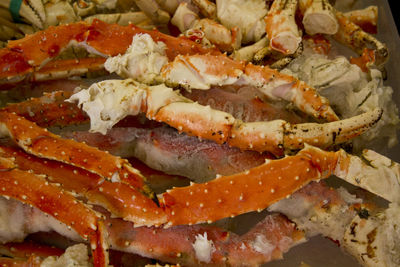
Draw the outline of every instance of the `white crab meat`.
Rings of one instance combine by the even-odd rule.
[[[254,42],[260,40],[265,33],[265,25],[264,18],[268,11],[264,0],[249,0],[245,1],[239,0],[230,1],[224,0],[216,0],[217,10],[217,16],[221,23],[228,28],[239,27],[241,31],[242,35],[242,39],[243,43]]]
[[[162,67],[169,61],[165,53],[166,45],[162,42],[154,42],[149,34],[138,34],[133,37],[132,43],[124,54],[108,58],[105,63],[105,67],[107,71],[116,73],[122,77],[127,78],[129,77],[144,83],[154,83],[157,79]]]

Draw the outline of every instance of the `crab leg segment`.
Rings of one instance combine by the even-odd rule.
[[[298,109],[319,119],[330,121],[338,120],[337,116],[329,106],[328,100],[318,94],[316,90],[303,82],[298,80],[291,76],[281,73],[266,66],[257,66],[255,65],[233,60],[224,55],[195,55],[191,56],[177,56],[174,61],[164,66],[161,73],[163,80],[172,85],[180,85],[190,89],[200,89],[207,90],[213,85],[249,85],[254,86],[265,95],[273,99],[283,99],[293,103]]]
[[[0,112],[1,130],[2,136],[8,136],[15,140],[19,146],[23,148],[24,150],[37,156],[56,160],[89,170],[107,179],[120,179],[145,192],[149,192],[144,182],[144,177],[137,171],[132,168],[127,161],[83,144],[70,140],[65,140],[54,134],[53,134],[31,122],[15,114],[3,111]]]
[[[274,202],[284,198],[313,180],[318,180],[330,176],[337,165],[339,154],[334,152],[325,152],[312,148],[305,148],[296,155],[277,160],[269,160],[264,164],[244,172],[229,176],[223,176],[204,184],[193,184],[187,187],[175,188],[159,196],[160,202],[165,208],[171,225],[192,224],[207,222],[211,222],[222,218],[239,215],[247,212],[264,209]]]
[[[373,34],[377,34],[378,12],[378,7],[376,6],[369,6],[364,9],[350,11],[343,14],[346,17],[351,21],[362,28],[365,32]]]
[[[347,181],[355,180],[357,185],[368,190],[378,183],[383,183],[376,189],[372,189],[371,193],[377,193],[389,200],[399,202],[398,193],[400,188],[399,169],[398,164],[394,167],[388,166],[387,159],[374,155],[373,168],[359,159],[341,150],[337,152],[328,152],[308,146],[294,156],[288,156],[279,160],[267,160],[265,164],[251,169],[245,172],[229,176],[223,176],[205,184],[193,184],[187,187],[175,188],[159,196],[160,202],[165,207],[171,225],[201,223],[206,221],[211,222],[222,218],[256,210],[261,210],[293,193],[311,181],[326,178],[333,174]],[[376,181],[377,174],[386,173],[388,178]],[[395,195],[383,191],[393,187]]]
[[[107,245],[103,240],[104,230],[102,224],[100,224],[99,215],[80,202],[75,199],[72,195],[53,184],[48,183],[42,176],[16,169],[14,164],[11,159],[0,158],[0,181],[1,195],[11,197],[23,202],[34,206],[44,212],[53,216],[75,230],[79,235],[85,239],[90,239],[93,254],[96,259],[95,266],[106,266],[108,262],[108,256],[106,251]]]
[[[375,65],[379,66],[383,65],[387,61],[389,53],[386,45],[377,40],[375,37],[367,33],[354,23],[350,21],[350,19],[340,12],[336,10],[336,16],[338,20],[339,24],[339,28],[338,32],[333,37],[340,42],[348,46],[361,56],[365,48],[373,49],[375,53]]]
[[[303,15],[303,24],[307,33],[313,35],[318,33],[331,35],[337,32],[339,27],[338,24],[333,7],[329,4],[328,0],[299,0],[299,7]]]
[[[201,225],[188,226],[186,225],[167,228],[133,228],[131,224],[117,219],[108,219],[109,225],[108,230],[111,244],[121,250],[132,253],[138,254],[168,262],[181,264],[184,266],[243,266],[244,261],[247,266],[257,266],[263,263],[282,258],[282,254],[292,247],[304,241],[304,237],[302,232],[297,230],[294,224],[289,221],[283,216],[277,214],[269,215],[255,226],[248,232],[241,236],[235,234],[213,226]],[[268,248],[261,249],[262,242],[269,244]]]
[[[57,91],[50,93],[44,93],[44,95],[38,98],[34,98],[21,102],[7,105],[3,110],[12,113],[14,112],[18,115],[29,119],[37,124],[41,127],[57,126],[61,127],[71,125],[86,123],[88,119],[85,113],[73,104],[64,101],[72,95],[72,92],[62,91]],[[63,116],[60,116],[61,112]]]
[[[294,125],[279,120],[266,122],[246,123],[236,119],[228,113],[195,103],[169,88],[163,85],[148,87],[129,79],[125,80],[109,80],[94,84],[89,89],[80,91],[72,96],[69,101],[78,103],[91,119],[91,131],[105,133],[121,119],[128,115],[137,115],[140,111],[144,112],[149,119],[167,123],[171,126],[190,135],[215,141],[220,144],[226,142],[231,145],[244,149],[253,149],[259,151],[268,151],[281,156],[285,147],[285,139],[289,140],[289,149],[302,147],[305,141],[313,140],[314,144],[324,147],[339,141],[348,140],[361,133],[373,125],[379,120],[381,113],[379,109],[343,121],[339,123]],[[296,127],[302,130],[297,132]],[[289,139],[284,137],[289,134]],[[327,134],[328,138],[322,136]],[[336,138],[342,134],[341,138]],[[105,115],[108,119],[104,120]]]
[[[267,36],[270,40],[270,44],[269,44],[271,48],[284,54],[293,54],[297,49],[301,41],[301,36],[298,28],[295,21],[295,12],[297,8],[298,0],[275,0],[271,6],[270,10],[265,18]]]

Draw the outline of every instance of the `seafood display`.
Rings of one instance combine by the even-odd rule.
[[[400,165],[385,155],[387,150],[397,145],[397,130],[400,122],[392,88],[386,85],[389,51],[386,44],[374,37],[378,27],[377,6],[349,10],[343,0],[333,4],[326,0],[227,1],[223,0],[163,1],[35,1],[23,1],[16,13],[13,1],[1,3],[10,12],[11,20],[1,19],[0,26],[21,32],[21,24],[31,27],[28,36],[7,35],[8,41],[0,51],[0,264],[16,266],[58,266],[69,264],[84,266],[142,266],[146,264],[175,264],[183,266],[259,266],[285,257],[286,253],[319,234],[337,243],[346,254],[365,266],[400,266]]]

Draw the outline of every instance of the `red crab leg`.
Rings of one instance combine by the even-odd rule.
[[[162,261],[181,264],[185,266],[241,266],[245,263],[246,266],[257,266],[263,263],[282,258],[282,254],[287,251],[292,247],[304,241],[303,233],[297,230],[294,224],[289,221],[283,216],[275,214],[276,215],[269,215],[255,226],[247,233],[241,236],[235,234],[213,226],[202,225],[186,226],[178,226],[167,228],[133,228],[131,224],[118,219],[108,219],[108,231],[111,245],[119,250],[138,254],[147,257],[155,258]],[[196,240],[206,236],[207,241],[212,243],[212,247],[209,258],[201,257],[200,251],[196,251],[195,246]],[[257,243],[262,246],[262,242],[267,243],[271,245],[268,250],[261,249],[261,247],[257,247]],[[287,239],[288,243],[280,242]]]
[[[38,70],[34,72],[32,80],[34,81],[51,80],[66,78],[73,76],[81,75],[90,72],[98,71],[103,69],[104,67],[105,58],[81,58],[83,59],[78,59],[60,60],[52,61],[48,63],[44,66]]]
[[[313,180],[317,180],[329,177],[333,172],[337,165],[340,156],[340,152],[327,152],[311,147],[307,147],[294,156],[288,156],[282,159],[276,160],[269,160],[264,164],[241,173],[229,176],[223,176],[209,182],[202,184],[193,184],[187,187],[177,188],[168,191],[160,196],[160,203],[165,207],[171,225],[186,224],[192,224],[210,221],[211,222],[225,217],[234,216],[251,211],[260,210],[279,200],[284,198]]]
[[[5,257],[0,257],[0,266],[9,267],[40,267],[42,262],[40,258],[38,257],[33,256],[28,259],[29,260],[23,259],[16,259]]]
[[[20,116],[27,118],[42,127],[57,126],[63,127],[64,126],[80,124],[88,122],[88,116],[74,104],[69,103],[64,101],[72,95],[72,92],[64,91],[58,91],[51,93],[44,93],[43,97],[33,98],[19,103],[9,104],[2,110],[12,113],[14,112]]]
[[[53,27],[47,29],[27,36],[21,39],[9,42],[6,48],[0,49],[0,79],[6,80],[6,83],[18,81],[24,78],[27,73],[35,72],[45,65],[48,61],[60,54],[67,46],[79,44],[87,48],[89,52],[93,52],[103,57],[114,56],[124,53],[131,43],[133,35],[146,33],[151,35],[154,41],[160,41],[165,43],[167,47],[166,53],[171,61],[177,54],[198,54],[211,53],[216,54],[221,53],[216,49],[206,48],[186,38],[177,38],[163,34],[156,30],[150,31],[141,29],[133,25],[123,26],[112,24],[108,24],[99,20],[95,19],[92,24],[81,22]],[[77,71],[74,61],[65,61],[62,63],[55,63],[37,75],[37,79],[49,75],[49,71],[57,71],[64,74],[76,72],[80,73],[85,69],[99,68],[102,63],[102,59],[86,59],[83,63],[88,60],[96,63],[95,65],[85,66],[81,70]]]
[[[35,255],[39,257],[58,256],[62,255],[65,251],[62,249],[50,246],[43,245],[29,241],[26,241],[21,243],[12,242],[4,244],[0,244],[0,254],[16,258],[29,258],[31,255]]]
[[[138,226],[145,225],[159,225],[165,223],[165,216],[162,210],[158,208],[156,204],[138,191],[132,188],[127,184],[115,181],[113,182],[106,181],[101,177],[95,174],[79,168],[52,160],[46,160],[27,154],[20,149],[11,147],[0,146],[0,155],[3,157],[12,157],[19,169],[27,171],[32,171],[37,174],[45,174],[51,182],[62,184],[63,188],[66,190],[75,192],[86,197],[90,203],[97,204],[106,208],[114,215],[133,222]]]
[[[172,174],[182,175],[199,182],[215,178],[215,174],[231,174],[239,172],[264,163],[266,158],[273,158],[273,156],[267,153],[259,153],[255,151],[243,151],[237,148],[231,147],[227,144],[219,145],[211,141],[202,140],[182,134],[171,128],[161,127],[150,129],[141,129],[130,127],[116,128],[114,127],[105,135],[97,133],[81,132],[77,132],[66,134],[66,138],[72,138],[76,140],[109,152],[124,157],[136,157],[143,161],[149,166],[167,173]]]
[[[245,172],[229,176],[223,176],[204,184],[193,184],[187,187],[177,188],[168,191],[160,196],[160,202],[165,208],[172,225],[204,222],[217,220],[228,216],[232,216],[251,211],[264,209],[273,203],[290,195],[311,181],[327,178],[333,174],[342,179],[363,188],[388,200],[395,203],[399,203],[400,187],[398,182],[400,178],[400,165],[375,152],[367,150],[363,152],[362,158],[348,154],[342,150],[335,152],[327,152],[311,146],[307,146],[296,155],[277,160],[269,160],[265,164],[251,169]],[[383,176],[379,181],[375,178]]]
[[[0,158],[0,167],[2,170],[0,173],[0,181],[1,195],[11,197],[20,201],[36,207],[42,211],[53,216],[73,229],[84,239],[90,239],[93,254],[96,258],[95,262],[95,266],[106,266],[108,262],[106,249],[107,247],[103,239],[103,227],[99,222],[99,215],[82,203],[74,198],[71,194],[63,190],[59,187],[46,181],[43,176],[15,169],[15,166],[10,159]]]
[[[144,183],[144,177],[137,171],[131,167],[127,161],[81,143],[70,140],[63,139],[58,136],[53,134],[20,116],[4,111],[0,111],[0,123],[3,127],[2,136],[6,135],[10,137],[21,147],[26,151],[40,157],[57,160],[69,164],[94,172],[107,179],[113,178],[117,180],[122,180],[143,191],[150,194],[148,187]]]
[[[161,74],[163,78],[168,84],[179,85],[192,89],[200,89],[207,90],[213,85],[248,85],[256,87],[261,93],[272,99],[282,99],[291,102],[300,110],[318,119],[329,121],[334,121],[339,119],[330,106],[328,100],[320,95],[316,90],[305,83],[289,75],[284,74],[267,66],[259,66],[238,61],[233,60],[225,55],[194,55],[192,56],[178,56],[171,62],[163,67]]]

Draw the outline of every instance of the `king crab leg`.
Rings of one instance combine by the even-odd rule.
[[[108,230],[110,234],[111,244],[115,244],[117,248],[123,251],[137,253],[144,256],[156,258],[164,261],[177,263],[190,266],[257,266],[262,263],[268,262],[282,257],[282,253],[299,243],[303,242],[303,234],[299,231],[295,230],[295,225],[290,222],[283,216],[275,214],[273,215],[268,215],[248,232],[241,236],[235,234],[216,227],[199,225],[189,226],[178,226],[165,229],[147,228],[133,228],[130,224],[117,219],[110,219]],[[210,250],[202,253],[198,248],[203,241],[210,245]],[[167,243],[169,247],[161,247],[160,244]],[[150,235],[155,238],[149,238]]]
[[[198,89],[207,90],[213,85],[245,85],[254,86],[262,93],[271,99],[282,99],[291,102],[300,110],[316,118],[331,121],[338,120],[337,116],[331,108],[327,100],[318,94],[316,90],[304,83],[288,75],[281,73],[266,66],[258,66],[241,62],[235,61],[223,55],[214,56],[210,55],[196,55],[192,56],[177,56],[174,61],[164,66],[161,72],[163,79],[167,84],[180,85],[189,89]],[[182,78],[182,73],[186,74]]]
[[[115,216],[121,217],[125,220],[132,221],[138,226],[145,225],[159,225],[165,223],[165,217],[162,210],[159,209],[154,202],[150,201],[144,196],[128,185],[117,181],[106,181],[97,175],[76,167],[52,160],[46,160],[27,154],[19,149],[7,146],[0,146],[0,155],[4,158],[13,158],[15,164],[21,170],[33,172],[37,174],[45,174],[51,182],[61,184],[64,189],[85,196],[90,203],[102,206],[108,210]],[[69,178],[74,176],[74,179]]]
[[[151,167],[169,174],[185,176],[197,182],[204,182],[214,178],[218,174],[233,174],[254,167],[263,163],[267,157],[272,160],[273,156],[265,153],[260,153],[253,151],[243,151],[226,145],[219,145],[212,141],[200,140],[195,137],[191,137],[184,134],[180,134],[174,129],[165,127],[149,128],[118,127],[112,129],[105,135],[82,131],[70,133],[64,133],[63,136],[76,140],[109,152],[126,158],[131,157],[138,158]]]
[[[297,49],[301,41],[301,36],[298,28],[295,21],[295,12],[297,8],[298,2],[297,0],[275,0],[272,4],[265,19],[267,36],[270,41],[269,45],[273,49],[282,53],[286,55],[289,54],[293,54]]]
[[[82,237],[86,240],[90,238],[90,242],[95,261],[95,266],[106,266],[108,263],[108,254],[106,253],[107,245],[104,241],[104,226],[100,219],[101,218],[98,214],[76,199],[69,193],[55,185],[49,183],[41,176],[16,169],[11,159],[1,158],[0,166],[2,170],[0,176],[1,195],[13,198],[36,207],[46,213],[50,214],[76,231]],[[37,188],[41,188],[40,192],[36,191]]]
[[[380,118],[382,111],[378,109],[346,120],[324,124],[310,123],[293,125],[281,120],[246,123],[236,119],[228,113],[212,109],[195,103],[169,88],[163,85],[149,87],[136,83],[132,80],[109,80],[94,84],[87,90],[83,90],[73,95],[69,101],[78,103],[91,119],[91,131],[96,131],[104,134],[116,123],[127,115],[137,115],[140,111],[144,112],[149,119],[164,122],[173,127],[190,135],[214,141],[220,144],[224,143],[244,149],[249,149],[259,151],[268,151],[277,155],[282,155],[284,149],[293,150],[302,148],[306,142],[321,147],[327,147],[335,143],[344,142],[360,134],[376,123]],[[109,106],[102,104],[99,108],[91,102],[104,103],[111,94],[117,100],[118,106]],[[109,119],[105,121],[101,117],[107,115]]]
[[[304,242],[304,235],[302,231],[298,231],[295,225],[283,216],[276,214],[268,215],[248,232],[240,236],[236,234],[215,226],[202,225],[184,226],[179,226],[167,228],[145,227],[135,227],[132,223],[116,218],[110,218],[106,213],[105,226],[107,241],[112,249],[154,258],[159,260],[191,266],[244,266],[256,266],[263,263],[282,258],[282,254],[297,244]],[[15,225],[24,224],[24,219],[30,218],[34,221],[40,221],[44,225],[53,223],[44,214],[15,201],[2,199],[0,205],[7,205],[12,202],[22,208],[12,209],[8,215],[10,218],[18,209],[23,212],[22,220],[15,221]],[[27,224],[26,234],[33,233],[34,229]],[[210,250],[203,251],[198,246],[209,246]],[[61,233],[68,230],[65,226],[59,225]],[[0,237],[5,234],[0,230]]]
[[[257,210],[261,210],[273,203],[288,196],[310,182],[326,178],[333,174],[347,181],[365,181],[372,184],[382,170],[379,168],[371,167],[360,159],[355,161],[356,156],[349,155],[342,150],[335,152],[328,152],[308,146],[294,156],[290,156],[277,160],[269,160],[264,164],[241,173],[228,176],[223,176],[203,184],[193,184],[187,187],[174,188],[159,196],[160,202],[168,214],[168,220],[170,225],[202,223]],[[400,189],[398,163],[394,169],[384,168],[389,174],[379,187],[372,189],[372,193],[378,194],[390,201],[398,202],[399,193],[392,194],[387,192],[387,188],[397,193]],[[354,172],[354,170],[362,170],[367,168],[367,171]],[[367,187],[357,183],[363,187]]]

